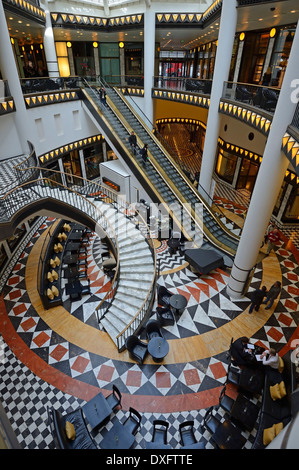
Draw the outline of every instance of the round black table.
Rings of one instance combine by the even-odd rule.
[[[170,297],[170,305],[174,313],[178,314],[182,314],[184,310],[187,305],[187,298],[180,294],[174,294],[174,295]]]
[[[168,238],[167,244],[169,248],[170,253],[172,254],[176,253],[177,250],[180,244],[180,239],[178,238],[170,238],[169,240]]]
[[[151,355],[152,357],[155,362],[161,362],[166,355],[168,354],[169,350],[169,345],[167,341],[163,338],[159,336],[156,336],[151,339],[148,344],[148,351]]]

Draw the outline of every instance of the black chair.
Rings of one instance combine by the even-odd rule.
[[[240,380],[240,376],[241,370],[234,367],[232,367],[229,363],[227,375],[227,379],[226,383],[231,383],[237,386],[239,386]]]
[[[139,412],[133,408],[131,406],[129,409],[129,415],[126,419],[123,425],[127,430],[130,433],[134,435],[136,434],[141,424],[141,420],[142,418]]]
[[[182,446],[188,446],[196,443],[197,441],[195,437],[194,430],[194,420],[191,420],[180,423],[179,428],[181,443]]]
[[[126,337],[125,344],[126,348],[128,351],[131,358],[136,361],[141,365],[143,362],[148,352],[147,345],[147,344],[140,340],[139,339],[136,335],[132,335],[127,338]]]
[[[158,444],[167,445],[167,433],[169,425],[170,424],[166,421],[162,420],[154,420],[153,423],[153,433],[152,442],[154,442]]]
[[[157,315],[158,318],[162,326],[169,326],[174,325],[175,321],[175,318],[173,313],[171,309],[166,307],[157,307],[156,311]]]
[[[266,88],[264,88],[263,91],[263,99],[261,105],[265,110],[269,111],[274,110],[277,104],[278,98],[277,94],[272,90],[270,90]]]
[[[90,279],[88,279],[86,285],[82,285],[80,282],[81,290],[81,295],[89,295],[91,294],[90,285]]]
[[[73,301],[81,300],[82,298],[81,292],[74,292],[76,293],[71,293],[70,296],[70,300]]]
[[[121,393],[117,387],[113,384],[112,390],[113,389],[112,393],[107,396],[106,399],[107,402],[112,409],[114,411],[118,406],[121,408],[122,408],[121,401],[122,397]]]
[[[213,406],[209,407],[211,408],[208,408],[203,419],[203,423],[202,426],[203,430],[205,428],[212,434],[213,434],[217,431],[216,430],[221,423],[213,414]]]
[[[160,321],[153,319],[152,319],[148,321],[145,326],[147,338],[149,342],[153,337],[160,337],[164,338],[163,331],[162,333]]]
[[[219,398],[219,406],[223,409],[228,413],[230,414],[233,406],[235,402],[232,398],[226,395],[226,384],[222,389]]]
[[[170,298],[173,294],[169,291],[163,286],[158,285],[157,292],[157,298],[158,304],[164,306],[164,307],[168,307],[170,303]]]
[[[245,103],[250,103],[253,97],[253,93],[249,92],[246,87],[242,86],[238,86],[236,90],[236,99]]]

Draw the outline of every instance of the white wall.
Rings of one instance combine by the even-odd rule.
[[[0,116],[0,143],[1,141],[0,150],[0,160],[6,159],[15,156],[20,155],[23,153],[21,144],[20,143],[14,119],[14,112],[9,114]]]
[[[34,142],[35,150],[37,155],[41,155],[53,149],[84,138],[101,133],[98,129],[83,111],[81,101],[74,101],[72,102],[67,102],[34,108],[28,110],[28,118],[30,118],[35,129],[35,134],[36,138]]]

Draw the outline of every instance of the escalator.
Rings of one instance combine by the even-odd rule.
[[[236,252],[239,238],[230,232],[216,216],[183,173],[176,165],[149,128],[144,124],[138,115],[120,93],[115,89],[105,85],[109,105],[105,106],[101,101],[97,88],[87,85],[83,90],[83,100],[92,109],[93,115],[101,126],[106,122],[106,131],[111,130],[127,149],[127,153],[131,154],[128,138],[132,129],[138,138],[139,147],[144,143],[148,143],[148,152],[150,156],[150,160],[144,167],[141,156],[137,152],[136,159],[139,165],[140,176],[144,173],[159,194],[162,200],[169,206],[179,204],[182,212],[187,210],[193,219],[195,228],[198,229],[197,217],[196,212],[199,203],[203,203],[203,230],[204,234],[202,247],[215,249],[227,258],[232,258]],[[127,162],[130,157],[122,153],[122,157]],[[194,241],[194,233],[189,236]],[[190,209],[186,209],[186,203]],[[182,216],[180,220],[184,220]]]

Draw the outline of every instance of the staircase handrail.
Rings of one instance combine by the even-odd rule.
[[[139,211],[126,201],[118,196],[116,192],[110,189],[105,188],[101,184],[91,181],[79,176],[73,176],[82,181],[83,185],[80,188],[88,186],[83,183],[85,182],[95,189],[92,194],[101,192],[107,196],[102,198],[103,203],[112,201],[117,204],[118,209],[123,213],[135,213],[135,217],[130,220],[135,224],[135,226],[140,228],[141,224],[146,231],[147,235],[145,238],[149,246],[153,258],[154,270],[153,278],[146,298],[141,307],[135,316],[140,316],[140,311],[144,312],[144,307],[148,300],[149,296],[153,296],[156,292],[151,288],[156,286],[156,252],[155,247],[151,233],[147,224]],[[117,265],[115,270],[115,274],[111,283],[112,284],[109,290],[96,308],[96,312],[102,310],[101,317],[107,312],[107,307],[103,314],[104,304],[113,297],[113,293],[116,287],[115,284],[117,278],[118,282],[119,274],[119,256],[117,256]],[[34,167],[37,171],[45,170],[54,174],[59,175],[70,176],[66,173],[55,170],[38,167]],[[21,171],[25,171],[31,168],[18,168]],[[64,189],[71,189],[62,185]],[[117,254],[119,251],[117,242],[117,244]],[[76,194],[81,194],[77,191],[75,191]],[[55,185],[58,182],[53,181]],[[87,201],[91,204],[94,204],[90,201]],[[49,178],[45,178],[47,181]]]

